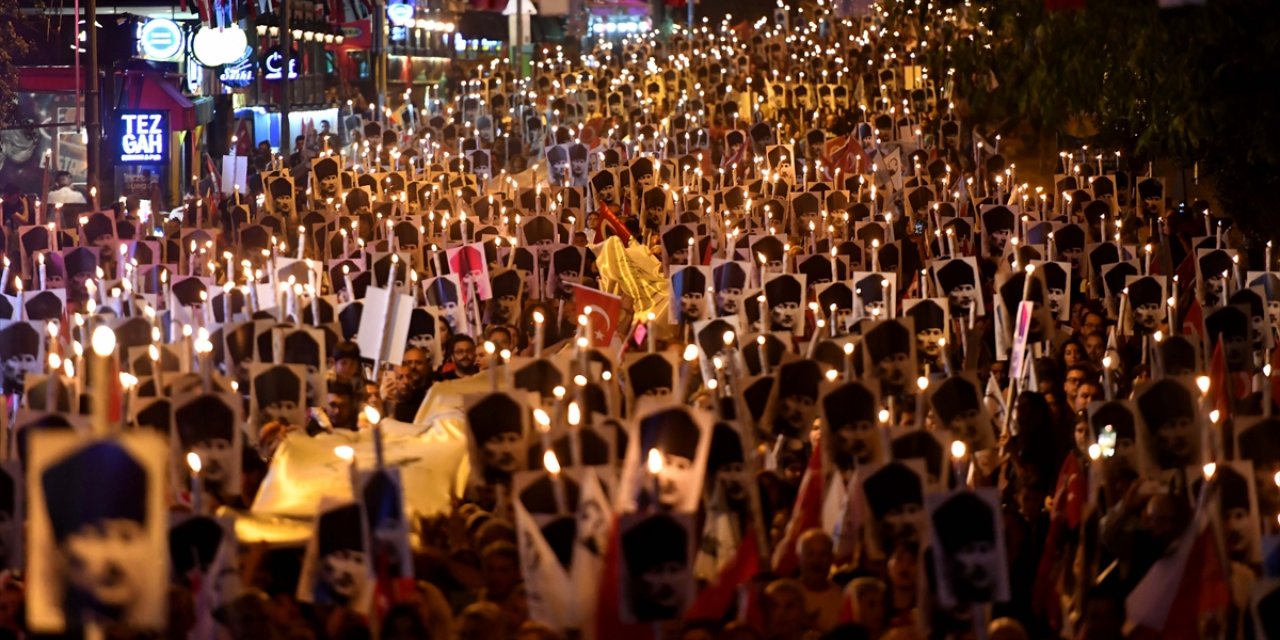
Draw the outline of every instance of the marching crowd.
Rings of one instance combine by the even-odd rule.
[[[1052,184],[1027,185],[1000,151],[999,130],[968,118],[945,52],[950,41],[984,35],[975,12],[887,3],[861,15],[840,15],[780,7],[773,19],[603,41],[579,58],[545,49],[525,79],[503,61],[477,67],[453,91],[310,133],[314,157],[255,156],[246,192],[195,192],[170,216],[145,217],[131,198],[101,210],[92,196],[41,201],[22,184],[4,188],[5,258],[0,334],[6,396],[4,473],[0,475],[0,637],[517,640],[594,639],[759,640],[961,638],[1280,638],[1274,544],[1280,500],[1280,457],[1270,376],[1280,311],[1280,271],[1202,200],[1176,201],[1146,162],[1078,149],[1063,151]],[[243,530],[319,478],[339,477],[343,495],[320,497],[289,544]],[[112,556],[119,522],[153,523],[161,518],[164,576],[142,575],[152,556]],[[123,433],[149,429],[169,440],[152,467],[141,444],[103,453]],[[437,464],[458,477],[430,507],[412,477]],[[369,443],[376,464],[347,452],[304,463],[308,442]],[[113,328],[112,369],[95,369],[98,330]],[[461,444],[427,463],[399,447]],[[120,498],[126,491],[155,497],[164,514]],[[159,621],[134,606],[150,594],[161,599]],[[158,581],[160,589],[125,588],[127,581]],[[44,432],[75,431],[75,446]]]

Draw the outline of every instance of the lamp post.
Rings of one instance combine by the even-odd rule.
[[[292,0],[282,0],[280,7],[281,17],[280,37],[281,55],[281,71],[280,84],[281,88],[280,109],[280,155],[286,158],[290,155],[291,136],[289,121],[289,116],[291,108],[291,91],[290,72],[292,60],[291,51],[293,40],[291,25],[292,19]]]
[[[97,0],[87,0],[85,7],[85,27],[87,34],[88,80],[84,106],[86,115],[87,137],[87,160],[86,183],[91,193],[101,193],[100,185],[99,164],[101,160],[101,144],[102,132],[100,108],[100,98],[96,20]]]

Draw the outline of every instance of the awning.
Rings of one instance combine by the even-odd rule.
[[[18,92],[74,92],[76,88],[75,67],[23,67],[19,69]]]
[[[531,16],[530,24],[531,28],[532,36],[535,42],[560,42],[564,40],[565,36],[563,18],[548,16]]]
[[[126,72],[121,85],[117,106],[123,108],[167,110],[170,114],[171,129],[175,131],[192,129],[200,123],[196,116],[195,106],[189,98],[182,94],[176,85],[159,74],[143,72]]]
[[[508,17],[496,12],[476,11],[467,11],[462,14],[457,24],[456,35],[466,40],[480,40],[480,39],[506,42],[509,36],[508,29]]]

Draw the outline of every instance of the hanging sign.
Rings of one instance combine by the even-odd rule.
[[[120,164],[162,164],[168,161],[168,112],[159,110],[122,110],[118,112],[117,144],[115,161]]]

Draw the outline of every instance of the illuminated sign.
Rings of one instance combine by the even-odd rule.
[[[392,25],[402,27],[413,26],[415,22],[414,17],[415,9],[413,4],[409,3],[389,4],[386,10],[388,20]]]
[[[125,164],[155,164],[167,162],[168,156],[168,112],[148,110],[119,111],[116,163]]]
[[[236,63],[244,58],[248,44],[245,32],[238,27],[231,27],[223,29],[216,29],[203,26],[192,36],[191,51],[199,63],[206,67],[216,67]]]
[[[166,61],[175,58],[181,51],[183,43],[183,37],[181,29],[174,21],[166,19],[152,19],[144,23],[140,28],[138,34],[139,49],[144,57],[160,61]]]
[[[270,49],[262,61],[263,79],[268,80],[280,80],[282,76],[283,55],[279,45]],[[291,80],[299,78],[299,63],[300,53],[295,47],[290,57],[288,78]]]
[[[249,86],[254,81],[256,65],[251,49],[246,51],[246,55],[236,62],[223,66],[218,80],[222,85],[233,88],[241,88]]]

